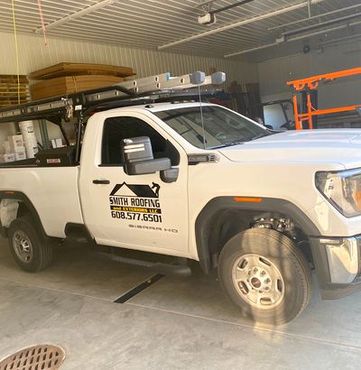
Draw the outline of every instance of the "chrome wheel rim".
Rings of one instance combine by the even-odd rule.
[[[247,254],[238,258],[234,263],[232,270],[232,277],[233,283],[238,293],[245,302],[259,309],[273,309],[281,303],[284,297],[285,287],[282,276],[276,265],[266,258],[257,254]]]
[[[16,231],[13,236],[12,240],[13,248],[17,256],[20,260],[21,262],[25,263],[29,263],[32,261],[33,255],[33,249],[31,241],[29,237],[22,231]]]

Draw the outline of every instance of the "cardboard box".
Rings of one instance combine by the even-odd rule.
[[[5,154],[7,154],[11,153],[10,144],[8,140],[6,141],[5,141],[3,145]]]
[[[59,139],[52,139],[51,141],[52,147],[53,149],[58,148],[60,148],[64,146],[61,138],[57,138]]]
[[[20,135],[12,135],[8,137],[9,144],[10,148],[10,152],[12,153],[16,152],[21,151],[24,146],[24,142],[23,137],[20,133]]]
[[[11,149],[9,153],[19,153],[26,152],[25,146],[18,146],[14,147],[12,150]]]
[[[61,138],[57,138],[58,139],[55,139],[57,149],[58,148],[60,148],[64,146]]]
[[[24,147],[24,151],[20,152],[16,152],[15,155],[15,160],[18,161],[27,159],[25,149]]]
[[[1,155],[1,161],[6,163],[10,162],[14,162],[16,160],[15,153],[11,153],[9,154],[5,154]]]

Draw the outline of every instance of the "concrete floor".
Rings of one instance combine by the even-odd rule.
[[[287,326],[275,329],[256,327],[247,319],[240,317],[239,312],[222,293],[214,276],[206,277],[196,270],[192,277],[184,278],[166,276],[124,304],[112,303],[116,298],[154,274],[148,270],[102,259],[88,250],[77,247],[58,251],[54,265],[46,271],[36,274],[30,274],[20,271],[9,256],[6,240],[0,239],[0,359],[26,346],[44,343],[60,344],[67,352],[67,357],[61,369],[243,369],[360,369],[361,351],[361,293],[336,301],[321,301],[316,291],[309,307],[302,316]]]

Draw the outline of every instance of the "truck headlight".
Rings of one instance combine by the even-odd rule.
[[[317,188],[326,198],[336,208],[346,217],[352,217],[361,215],[361,168],[356,169],[336,172],[317,172],[315,178],[315,183]]]

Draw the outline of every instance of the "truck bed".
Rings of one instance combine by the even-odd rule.
[[[65,237],[65,227],[67,223],[83,223],[78,187],[79,166],[67,167],[35,167],[35,160],[27,160],[14,163],[4,164],[0,166],[0,195],[3,199],[7,195],[3,192],[9,191],[21,194],[29,200],[37,211],[44,227],[46,234],[49,236],[61,238]]]

